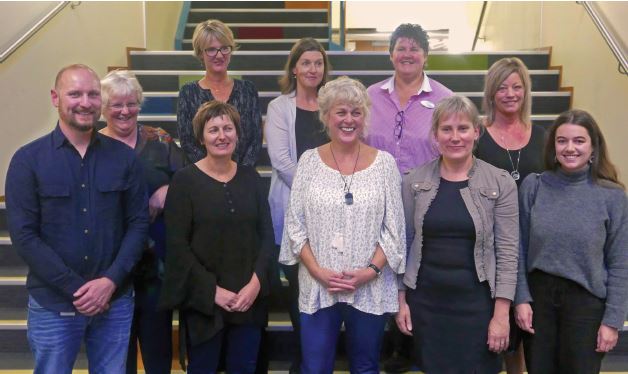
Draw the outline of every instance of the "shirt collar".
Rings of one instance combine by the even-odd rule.
[[[71,144],[67,138],[63,133],[60,128],[59,121],[56,126],[52,133],[53,145],[57,149],[66,144]],[[94,128],[91,133],[90,146],[94,145],[95,143],[99,142],[101,134]]]
[[[67,139],[63,133],[60,128],[59,124],[58,122],[52,134],[53,143],[54,147],[58,149],[59,148],[63,145],[64,145],[67,140]]]
[[[423,71],[423,81],[421,86],[417,92],[416,95],[418,95],[422,92],[431,92],[432,90],[427,74]],[[380,88],[384,90],[387,90],[390,95],[394,91],[394,87],[395,75],[394,75],[386,81]]]

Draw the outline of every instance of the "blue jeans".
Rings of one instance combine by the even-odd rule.
[[[220,360],[223,339],[226,344],[225,365],[227,374],[250,374],[255,373],[256,369],[258,351],[261,338],[261,327],[252,325],[242,325],[226,324],[226,326],[221,330],[210,340],[194,346],[188,346],[188,361],[187,374],[215,374]]]
[[[92,317],[85,316],[77,312],[71,316],[61,316],[59,312],[55,312],[44,308],[36,302],[34,298],[29,297],[28,310],[28,326],[27,337],[35,359],[35,367],[34,374],[71,374],[82,341],[85,340],[89,369],[90,374],[125,374],[125,367],[129,337],[134,305],[133,294],[129,292],[114,301],[108,311]]]
[[[388,318],[386,314],[378,315],[362,312],[345,303],[338,303],[332,306],[319,310],[313,314],[300,313],[301,329],[301,349],[302,353],[301,374],[324,374],[333,373],[337,342],[342,322],[345,326],[345,333],[346,349],[349,359],[351,373],[369,374],[379,374],[379,361],[382,341],[386,322]]]

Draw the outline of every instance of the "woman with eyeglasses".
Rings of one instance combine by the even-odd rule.
[[[269,102],[264,131],[273,170],[269,195],[269,200],[277,245],[281,244],[285,211],[287,206],[298,160],[305,151],[327,143],[329,139],[319,118],[318,91],[327,81],[330,67],[326,52],[321,44],[313,38],[303,38],[295,43],[291,50],[286,63],[284,76],[280,80],[282,95]],[[290,316],[293,327],[293,336],[296,349],[290,372],[298,372],[300,364],[299,323],[298,298],[299,293],[298,282],[298,265],[281,265],[289,283],[290,299]]]
[[[429,44],[427,32],[420,26],[415,24],[401,24],[391,35],[389,48],[390,58],[395,71],[393,77],[372,85],[367,90],[372,103],[372,123],[367,138],[367,143],[375,148],[389,152],[396,160],[399,170],[403,173],[436,158],[439,154],[430,135],[430,123],[435,106],[444,98],[453,95],[450,90],[438,82],[428,77],[424,70],[429,52]]]
[[[219,20],[208,20],[198,24],[193,35],[192,42],[195,56],[199,59],[205,68],[205,76],[200,80],[187,83],[180,88],[177,111],[177,120],[178,132],[182,147],[191,162],[196,162],[206,156],[206,149],[194,138],[192,122],[194,116],[201,105],[206,102],[216,100],[231,104],[238,110],[241,120],[241,132],[238,145],[233,155],[234,161],[242,165],[255,166],[262,143],[262,135],[261,116],[258,92],[253,83],[249,81],[230,78],[227,73],[232,53],[236,48],[234,37],[229,27]]]
[[[172,310],[158,310],[157,303],[163,280],[162,270],[165,259],[165,226],[163,212],[165,201],[169,186],[175,172],[187,163],[184,153],[164,130],[139,125],[137,121],[143,99],[142,87],[130,71],[117,70],[109,73],[101,80],[103,115],[108,125],[99,132],[124,143],[135,150],[142,165],[147,186],[151,223],[146,247],[133,275],[135,294],[135,307],[129,345],[126,374],[137,374],[137,347],[139,342],[144,368],[148,374],[170,373],[172,354],[171,336],[172,332]]]

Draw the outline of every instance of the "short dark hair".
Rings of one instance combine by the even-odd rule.
[[[203,134],[206,124],[210,119],[223,116],[224,115],[228,116],[234,124],[238,138],[239,138],[241,133],[240,124],[240,116],[236,108],[230,104],[217,100],[213,100],[204,103],[198,110],[193,119],[193,130],[195,138],[199,144],[203,144]]]
[[[390,38],[389,53],[392,54],[396,43],[398,39],[404,37],[413,40],[417,43],[427,56],[429,52],[429,38],[426,32],[420,25],[416,24],[405,23],[398,26],[392,33]]]
[[[598,125],[592,116],[584,110],[573,109],[561,113],[555,120],[550,130],[548,135],[544,152],[544,162],[546,170],[557,170],[560,166],[556,159],[556,149],[555,144],[557,129],[564,124],[572,124],[584,127],[587,131],[590,138],[593,151],[591,162],[591,168],[590,172],[592,177],[595,182],[602,180],[609,181],[625,190],[624,184],[619,181],[617,170],[610,160],[605,139]]]
[[[303,53],[310,51],[317,51],[321,53],[323,57],[324,67],[323,79],[317,88],[319,89],[324,86],[328,79],[328,74],[331,69],[328,57],[324,48],[317,40],[308,37],[298,40],[292,47],[284,68],[285,71],[283,76],[279,79],[279,83],[282,93],[285,94],[292,92],[296,90],[296,78],[292,72]]]

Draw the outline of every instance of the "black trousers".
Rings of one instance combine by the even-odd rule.
[[[530,374],[548,374],[559,373],[580,374],[599,373],[603,354],[595,352],[597,341],[597,333],[601,323],[605,308],[605,301],[595,296],[578,284],[570,280],[535,270],[528,277],[530,291],[534,301],[532,305],[534,335],[524,334],[524,352],[527,369]]]

